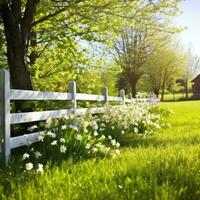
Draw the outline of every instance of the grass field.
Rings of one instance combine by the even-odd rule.
[[[91,160],[75,165],[71,165],[70,161],[63,163],[62,167],[54,167],[45,170],[46,172],[40,175],[8,174],[0,174],[0,193],[2,199],[60,199],[82,199],[93,200],[98,199],[107,200],[111,199],[115,200],[122,199],[126,200],[131,199],[145,200],[156,199],[170,199],[168,200],[181,199],[196,200],[200,199],[200,101],[186,102],[164,103],[160,106],[172,108],[175,113],[170,120],[172,127],[171,129],[162,129],[156,134],[145,138],[139,137],[131,138],[124,138],[123,143],[126,146],[122,148],[123,153],[114,159]]]

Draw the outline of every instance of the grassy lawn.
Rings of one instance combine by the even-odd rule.
[[[0,193],[2,199],[68,199],[100,199],[104,200],[111,199],[115,200],[120,199],[136,199],[140,200],[145,199],[147,200],[152,199],[180,199],[182,200],[187,199],[192,200],[200,199],[200,101],[192,101],[188,102],[162,103],[162,107],[169,107],[174,110],[174,115],[170,120],[172,129],[162,129],[156,134],[144,138],[140,137],[130,138],[124,138],[123,142],[124,146],[121,155],[113,159],[91,160],[75,165],[71,165],[70,161],[63,163],[62,167],[57,167],[45,169],[46,172],[40,175],[6,174],[6,178],[0,175]]]

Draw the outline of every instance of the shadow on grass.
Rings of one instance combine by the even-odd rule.
[[[185,146],[188,145],[193,145],[200,144],[200,137],[198,134],[190,136],[190,138],[188,135],[184,136],[168,137],[162,137],[165,136],[161,134],[159,135],[157,134],[149,136],[151,135],[149,135],[145,137],[131,134],[131,135],[124,136],[123,138],[120,138],[120,143],[122,147],[130,147],[135,148],[142,147],[146,148],[151,147],[155,147],[155,148],[177,145],[177,144]]]

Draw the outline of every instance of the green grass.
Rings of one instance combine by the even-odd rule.
[[[162,129],[156,134],[145,138],[139,137],[129,138],[131,137],[124,138],[123,143],[127,147],[123,147],[123,153],[114,159],[90,160],[73,166],[70,161],[66,162],[60,167],[46,168],[46,172],[41,175],[13,174],[0,174],[0,193],[2,199],[71,199],[93,200],[98,199],[107,200],[111,199],[115,200],[122,199],[136,199],[140,200],[144,199],[148,200],[153,199],[167,199],[171,200],[178,199],[182,199],[195,200],[200,199],[200,101],[192,101],[189,102],[162,103],[162,107],[168,107],[174,110],[175,114],[170,120],[172,127],[171,129]]]

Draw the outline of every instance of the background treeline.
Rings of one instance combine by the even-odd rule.
[[[173,93],[178,92],[182,89],[188,95],[189,81],[198,73],[199,59],[190,52],[183,52],[176,41],[176,34],[180,32],[181,28],[172,26],[172,18],[181,13],[178,7],[181,0],[132,0],[128,1],[110,0],[72,0],[68,1],[56,0],[0,0],[0,67],[9,69],[11,74],[12,87],[18,89],[60,91],[66,91],[68,82],[73,79],[77,82],[78,91],[85,93],[101,93],[101,87],[105,85],[109,87],[109,92],[112,96],[118,94],[119,89],[124,88],[127,92],[131,92],[134,97],[138,91],[153,92],[157,95],[161,95],[161,99],[164,99],[164,95],[166,91]],[[21,104],[19,104],[16,109],[21,109]]]

